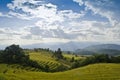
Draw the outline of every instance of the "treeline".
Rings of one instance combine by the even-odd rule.
[[[72,59],[73,62],[71,68],[75,68],[83,66],[90,64],[99,63],[120,63],[120,56],[111,56],[107,54],[96,54],[92,55],[88,57],[87,57],[84,59],[78,60],[74,60]]]
[[[1,50],[0,53],[0,63],[15,64],[19,64],[25,66],[33,67],[41,70],[47,72],[51,72],[64,71],[66,70],[75,68],[83,66],[90,64],[99,63],[120,63],[120,56],[111,56],[107,54],[96,54],[83,58],[85,59],[76,60],[73,56],[70,61],[65,58],[62,53],[61,49],[59,47],[57,51],[52,51],[48,49],[36,48],[32,50],[27,49],[23,49],[18,45],[13,45],[15,44],[11,45],[5,48],[5,50]],[[43,51],[48,51],[53,54],[52,55],[51,57],[55,58],[58,61],[62,61],[66,63],[70,63],[71,64],[71,68],[67,68],[63,65],[60,66],[54,70],[50,70],[49,65],[42,66],[36,61],[31,60],[29,57],[28,51],[34,51],[38,52]]]
[[[53,53],[53,51],[48,48],[35,48],[33,49],[23,49],[25,53],[26,51],[26,53],[33,52],[38,52],[45,51]]]
[[[49,71],[45,68],[47,67],[44,67],[38,64],[37,61],[30,60],[29,55],[28,53],[24,53],[26,52],[18,45],[13,45],[15,44],[11,45],[5,48],[5,50],[1,50],[0,53],[0,63],[14,64],[19,64],[23,66],[27,66],[32,67],[39,69],[43,71]]]
[[[61,64],[59,67],[54,70],[51,70],[49,67],[49,65],[45,65],[45,66],[40,65],[37,61],[31,60],[29,56],[29,52],[33,51],[38,52],[44,51],[48,51],[53,54],[52,55],[51,57],[55,57],[57,59],[62,59],[63,58],[61,49],[59,47],[58,51],[55,51],[55,52],[48,49],[50,48],[46,49],[41,48],[27,49],[23,49],[18,45],[12,44],[14,45],[11,45],[5,48],[5,50],[1,50],[0,53],[0,63],[15,64],[19,64],[23,66],[27,66],[32,67],[39,69],[41,70],[39,71],[51,72],[55,72],[62,71],[66,70],[66,67]]]

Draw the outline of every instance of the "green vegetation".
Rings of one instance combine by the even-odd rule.
[[[40,65],[46,69],[46,67],[49,67],[47,68],[48,69],[47,72],[51,71],[50,72],[63,71],[63,70],[66,70],[67,68],[66,65],[60,62],[59,60],[56,60],[57,59],[52,57],[53,54],[47,51],[33,52],[32,53],[29,53],[30,57],[31,60],[37,61],[39,65]],[[49,69],[48,68],[49,68]]]
[[[54,57],[58,59],[63,59],[63,57],[62,52],[60,48],[58,48],[58,50],[54,52],[53,57]]]
[[[84,59],[75,61],[72,65],[72,68],[75,68],[88,65],[88,64],[101,63],[120,63],[120,56],[111,56],[107,54],[96,54],[89,56]]]
[[[120,56],[112,56],[105,54],[96,54],[89,56],[82,56],[74,54],[67,54],[62,52],[60,48],[56,51],[55,52],[48,49],[37,48],[35,49],[23,49],[18,46],[20,45],[13,45],[6,47],[5,50],[1,50],[0,53],[0,80],[118,80],[120,79],[119,75],[120,77]]]
[[[20,72],[12,73],[14,72],[9,72],[10,68],[7,73],[3,74],[5,73],[0,72],[0,77],[4,79],[3,80],[5,79],[10,80],[119,80],[120,78],[120,64],[114,64],[108,63],[110,64],[103,63],[105,64],[96,64],[90,65],[83,67],[75,69],[68,71],[62,72],[52,73],[38,72],[28,71]]]
[[[29,60],[29,56],[25,54],[23,50],[21,50],[23,49],[18,46],[20,45],[12,45],[7,47],[6,46],[5,50],[1,52],[1,62],[8,63],[24,63]]]

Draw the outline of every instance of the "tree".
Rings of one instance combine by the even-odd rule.
[[[108,63],[106,62],[110,62],[109,55],[107,54],[95,54],[93,55],[95,63],[103,62]]]
[[[1,55],[3,55],[3,51],[0,50],[0,64],[3,60],[3,56]]]
[[[70,62],[74,62],[75,60],[73,56],[70,61]]]
[[[62,52],[60,48],[58,48],[58,50],[54,52],[54,55],[52,56],[54,56],[58,59],[63,59],[63,57]]]
[[[120,63],[120,56],[111,56],[111,63]]]
[[[29,60],[29,56],[27,54],[26,56],[22,48],[19,47],[19,45],[12,44],[14,45],[11,45],[5,48],[4,52],[2,56],[4,57],[3,61],[7,63],[23,63],[27,60]]]

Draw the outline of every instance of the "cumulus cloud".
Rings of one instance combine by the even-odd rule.
[[[88,12],[90,9],[94,14],[92,15],[96,15],[97,14],[101,16],[102,17],[107,18],[109,22],[97,22],[99,21],[90,22],[91,28],[88,30],[85,31],[91,32],[93,33],[92,36],[93,39],[98,39],[96,38],[103,39],[104,37],[104,40],[109,40],[107,41],[112,40],[119,40],[120,30],[119,26],[120,20],[119,15],[120,17],[120,10],[118,10],[118,6],[112,1],[108,0],[97,0],[99,1],[95,0],[90,1],[88,0],[72,0],[74,1],[78,3],[79,3],[80,6],[84,5],[85,6],[85,10]],[[82,25],[78,23],[74,24],[76,23],[72,24],[75,26],[76,25]],[[96,35],[96,33],[97,35],[99,34],[103,36],[99,37],[101,36],[97,37]],[[85,24],[89,24],[89,20],[88,23]],[[88,36],[90,36],[89,33]],[[86,29],[85,27],[84,29]],[[94,36],[96,37],[93,37]]]
[[[81,1],[83,0],[73,0],[76,2],[80,4],[80,6],[83,5],[83,2],[86,7],[86,10],[90,10],[94,12],[94,14],[98,14],[102,16],[102,17],[106,17],[110,22],[112,25],[113,26],[119,22],[120,20],[118,17],[119,15],[120,17],[119,13],[120,11],[118,11],[118,7],[116,7],[115,3],[109,0],[97,0],[99,1],[93,0],[91,1],[87,0]]]
[[[0,35],[2,36],[1,40],[7,39],[9,36],[9,38],[15,40],[18,44],[17,39],[18,39],[22,42],[27,43],[27,40],[29,40],[29,43],[45,42],[50,41],[50,39],[54,41],[59,41],[63,40],[63,42],[66,41],[73,41],[71,40],[78,41],[82,41],[86,40],[90,41],[115,40],[113,39],[118,40],[120,39],[120,27],[119,29],[120,24],[120,22],[119,24],[120,19],[118,16],[120,11],[116,11],[119,9],[116,10],[117,7],[114,7],[115,4],[111,1],[105,0],[101,0],[99,1],[95,0],[89,1],[91,0],[72,0],[75,2],[79,3],[79,7],[84,6],[84,9],[79,11],[80,12],[76,12],[70,9],[68,10],[58,10],[58,6],[54,4],[50,3],[46,3],[45,0],[13,0],[12,2],[7,4],[8,9],[9,7],[9,11],[7,14],[3,15],[3,13],[0,13],[0,17],[6,15],[12,18],[16,18],[25,21],[23,20],[27,20],[29,24],[33,20],[35,20],[33,24],[34,25],[29,25],[18,27],[20,28],[16,30],[8,29],[0,29]],[[92,20],[85,20],[84,17],[86,17],[88,14],[93,17],[97,15],[99,15],[100,18],[105,18],[109,21],[97,21],[96,19]],[[10,38],[9,35],[12,35]],[[3,37],[3,36],[7,36],[8,37]]]
[[[14,0],[13,2],[8,4],[7,6],[9,6],[7,7],[13,11],[9,12],[9,14],[17,17],[23,19],[28,19],[26,20],[30,19],[29,20],[36,18],[44,19],[49,22],[58,21],[62,21],[62,16],[59,16],[57,13],[57,6],[50,3],[46,4],[48,3],[42,3],[44,4],[39,3],[42,1],[38,2],[40,1],[30,0]],[[22,13],[20,13],[21,10]]]
[[[80,6],[84,4],[83,0],[72,0],[75,2],[79,3]]]
[[[78,36],[75,32],[74,34],[72,33],[68,33],[64,31],[64,30],[59,28],[55,29],[41,29],[41,28],[37,26],[35,27],[29,27],[31,28],[27,31],[29,32],[30,32],[30,33],[23,36],[22,37],[23,39],[36,39],[49,38],[55,38],[58,39],[56,38],[65,39],[76,39],[79,35]],[[64,35],[64,36],[63,37],[63,35]],[[35,37],[36,37],[37,38],[35,38]]]
[[[17,18],[30,20],[36,18],[42,19],[48,22],[52,22],[50,23],[58,21],[61,22],[65,20],[65,17],[67,17],[67,19],[77,18],[81,18],[79,17],[84,16],[85,13],[81,11],[80,13],[73,12],[72,10],[62,10],[58,11],[57,6],[53,4],[49,3],[44,3],[44,1],[42,0],[38,1],[34,0],[16,0],[12,1],[12,3],[10,3],[7,5],[9,9],[11,9],[11,11],[9,13],[9,15],[17,17]]]

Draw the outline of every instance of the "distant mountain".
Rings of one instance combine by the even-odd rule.
[[[87,47],[83,49],[78,49],[74,51],[75,53],[85,55],[89,55],[97,53],[101,54],[104,53],[102,54],[116,55],[120,55],[120,45],[112,44],[101,44],[99,45],[94,45]]]
[[[95,54],[95,52],[86,50],[84,49],[78,49],[74,51],[75,54],[84,55],[90,55]]]
[[[95,50],[104,49],[111,49],[120,50],[120,45],[114,44],[102,44],[98,45],[95,45],[89,46],[83,49],[91,50]]]
[[[96,45],[101,43],[93,42],[74,42],[70,41],[72,42],[62,43],[42,43],[27,45],[21,47],[26,48],[50,48],[52,50],[58,50],[56,49],[60,48],[64,51],[73,51],[77,49],[82,49],[91,45]]]

